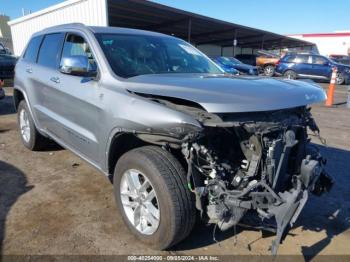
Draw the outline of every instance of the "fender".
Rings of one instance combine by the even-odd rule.
[[[25,91],[21,88],[17,86],[14,86],[14,90],[17,90],[22,93],[23,96],[25,101],[26,101],[29,111],[30,115],[34,122],[35,126],[39,132],[46,136],[47,136],[47,134],[44,129],[40,128],[40,125],[39,125],[37,120],[33,113],[31,104],[30,103],[27,95]],[[13,98],[14,100],[14,97]],[[15,101],[14,102],[15,104]],[[16,110],[17,112],[17,109]]]

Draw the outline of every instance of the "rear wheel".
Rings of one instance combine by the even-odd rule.
[[[288,79],[293,79],[293,80],[297,78],[297,76],[296,72],[295,72],[292,70],[288,70],[284,73],[284,77]]]
[[[36,151],[45,148],[49,141],[49,140],[40,134],[37,130],[34,123],[25,100],[23,100],[19,103],[17,117],[18,127],[21,139],[24,146],[33,151]]]
[[[121,157],[118,161],[114,173],[114,193],[118,208],[124,221],[130,230],[138,239],[154,248],[162,250],[167,248],[183,240],[191,231],[195,222],[196,215],[193,194],[187,189],[185,175],[185,171],[175,157],[161,148],[153,146],[145,146],[128,152]]]
[[[345,83],[345,78],[343,74],[341,73],[337,73],[336,78],[336,83],[337,85],[341,85]]]
[[[268,76],[272,77],[274,75],[275,71],[275,67],[272,65],[268,65],[264,67],[264,73],[267,77]]]

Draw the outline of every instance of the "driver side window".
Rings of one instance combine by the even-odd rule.
[[[80,56],[86,56],[89,62],[89,70],[95,71],[97,70],[97,66],[91,50],[88,44],[82,36],[75,34],[68,34],[65,41],[63,48],[62,54],[62,58],[69,57]]]

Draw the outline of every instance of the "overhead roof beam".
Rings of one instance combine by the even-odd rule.
[[[233,29],[219,30],[213,31],[205,33],[195,34],[192,35],[192,38],[200,37],[204,37],[208,36],[221,34],[225,33],[234,32],[235,28],[231,28]]]
[[[293,45],[305,43],[308,44],[308,42],[301,40],[296,40],[273,33],[228,22],[181,10],[149,1],[139,0],[108,0],[109,15],[115,13],[126,16],[123,22],[126,26],[129,21],[131,27],[135,26],[138,28],[166,33],[169,32],[184,39],[189,39],[188,20],[191,18],[190,40],[195,44],[218,44],[223,46],[228,44],[233,45],[233,32],[235,29],[240,30],[236,37],[239,46],[247,45],[244,40],[250,40],[259,43],[260,47],[266,44],[266,47],[270,46],[267,41],[273,41],[282,37],[287,45]],[[262,35],[266,35],[264,40],[264,44],[262,44]],[[132,16],[137,16],[140,18],[132,20]],[[142,22],[143,19],[151,21]],[[119,24],[116,20],[115,24]],[[112,26],[113,21],[110,21]],[[130,16],[128,20],[127,16]]]
[[[174,20],[173,20],[161,23],[155,24],[153,25],[145,26],[144,29],[149,30],[161,29],[162,28],[167,27],[181,23],[188,22],[188,18],[182,18],[184,19]]]
[[[233,37],[229,38],[221,39],[208,40],[208,41],[197,42],[197,44],[210,44],[215,43],[226,42],[231,41],[233,44]],[[238,42],[238,46],[240,42],[240,41],[245,40],[253,39],[255,38],[259,38],[259,42],[260,44],[260,40],[263,35],[259,34],[260,35],[249,36],[243,37],[239,37],[239,34],[236,38]]]

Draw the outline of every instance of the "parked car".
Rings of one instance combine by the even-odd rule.
[[[227,71],[234,70],[239,74],[256,75],[258,75],[258,72],[257,67],[246,64],[244,64],[237,59],[232,57],[228,57],[221,56],[213,58],[214,63],[215,62],[222,68],[227,72]]]
[[[218,61],[217,58],[219,57],[212,57],[211,59],[226,73],[233,75],[239,75],[240,73],[240,71],[239,71],[232,66],[229,66],[226,62],[226,66]]]
[[[350,75],[350,66],[343,65],[335,62],[328,58],[324,56],[313,54],[295,54],[291,53],[286,55],[281,59],[276,68],[276,74],[284,76],[291,79],[304,78],[308,78],[318,80],[323,80],[330,81],[333,67],[337,68],[336,84],[345,84],[349,83]]]
[[[3,88],[2,87],[2,82],[0,79],[0,100],[4,98],[5,96],[5,92]]]
[[[323,101],[326,97],[325,92],[315,84],[260,78],[230,77],[202,53],[185,41],[167,35],[139,30],[107,27],[88,27],[81,24],[70,24],[53,27],[34,34],[17,64],[13,94],[22,144],[30,150],[39,150],[44,148],[49,138],[75,153],[112,179],[117,207],[126,225],[137,238],[157,249],[168,249],[188,236],[195,223],[197,209],[204,221],[216,224],[219,229],[226,230],[236,225],[250,210],[263,221],[269,218],[276,218],[277,236],[272,245],[272,252],[276,254],[278,246],[299,214],[307,199],[308,191],[319,194],[330,189],[332,181],[324,169],[325,161],[308,141],[307,127],[318,134],[318,129],[307,105]],[[262,224],[257,228],[274,226],[270,221],[267,225]]]
[[[348,65],[350,66],[350,56],[344,55],[330,55],[329,58],[337,63],[341,64]]]
[[[13,79],[14,75],[14,68],[17,60],[15,56],[11,55],[8,50],[4,47],[4,45],[0,43],[0,80],[9,79]]]
[[[235,57],[243,63],[258,67],[259,71],[260,71],[265,75],[270,77],[274,75],[276,63],[279,61],[280,57],[274,54],[269,53],[261,50],[257,53],[259,54],[244,54],[236,55]]]

